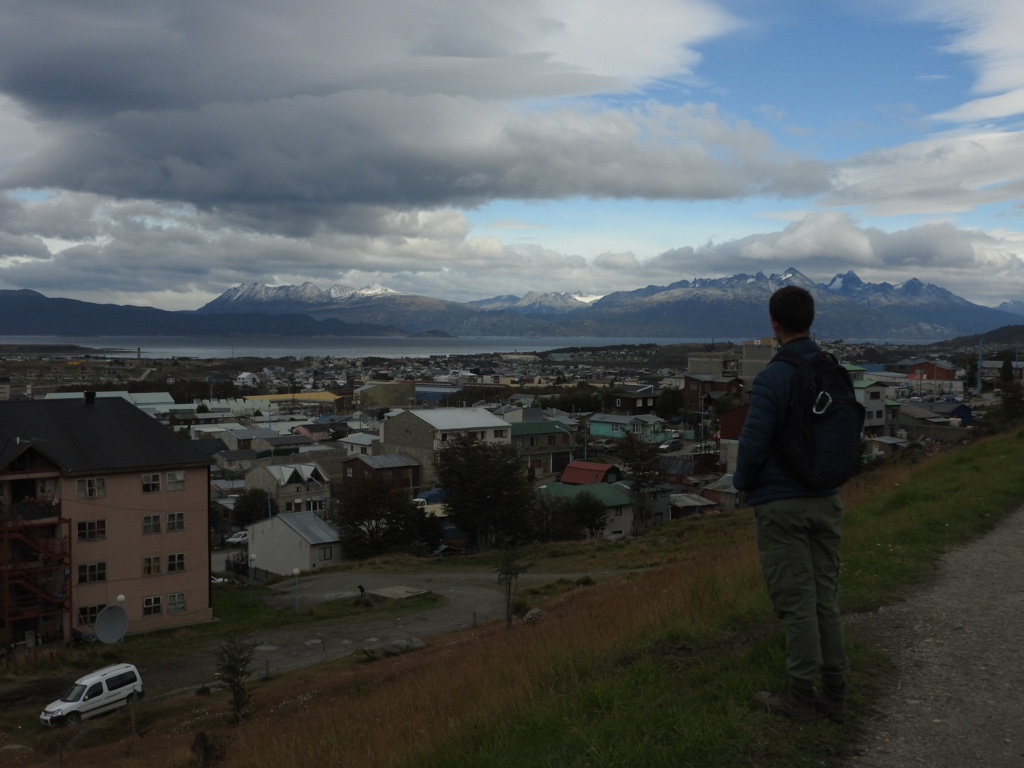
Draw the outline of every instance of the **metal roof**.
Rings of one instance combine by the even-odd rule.
[[[483,408],[441,408],[410,411],[409,412],[439,430],[467,430],[485,428],[508,428],[510,424]]]
[[[557,498],[573,498],[583,493],[588,493],[601,501],[607,507],[617,507],[632,504],[629,494],[612,484],[602,483],[583,485],[569,485],[558,482],[551,482],[537,490],[542,493],[546,493]]]
[[[107,471],[122,471],[161,467],[207,466],[213,462],[203,451],[120,397],[97,399],[90,404],[84,399],[68,399],[0,402],[0,466],[5,466],[15,457],[31,447],[48,457],[71,474]]]
[[[289,526],[302,538],[311,545],[329,544],[338,542],[340,537],[337,531],[310,511],[301,511],[303,512],[282,513],[276,517]]]
[[[398,453],[393,454],[373,455],[356,454],[345,461],[360,460],[369,466],[376,469],[385,469],[420,466],[419,462],[404,454]]]

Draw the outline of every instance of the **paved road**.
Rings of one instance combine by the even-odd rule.
[[[413,574],[341,572],[300,576],[297,582],[300,609],[313,603],[358,596],[360,585],[369,593],[400,588],[433,592],[445,598],[444,605],[401,617],[354,623],[341,620],[261,631],[247,637],[257,644],[253,667],[257,673],[287,670],[341,658],[361,649],[382,648],[394,644],[407,644],[500,618],[504,615],[504,599],[494,573],[417,575]],[[184,659],[178,658],[142,669],[147,688],[154,693],[194,689],[215,679],[212,653],[215,643],[207,650]],[[294,609],[296,580],[287,579],[271,587],[276,594],[267,598],[272,606],[285,610]],[[565,575],[524,574],[520,583],[552,581]]]

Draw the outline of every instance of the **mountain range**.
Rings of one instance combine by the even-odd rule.
[[[324,290],[313,284],[270,287],[254,283],[236,286],[197,310],[173,312],[143,307],[93,304],[69,299],[48,298],[32,290],[0,291],[0,324],[5,335],[143,335],[224,336],[239,335],[315,337],[320,336],[413,336],[417,335],[686,338],[748,339],[770,335],[766,306],[771,293],[785,285],[799,285],[811,291],[816,300],[815,336],[828,339],[926,342],[982,333],[1021,322],[1024,302],[1010,302],[996,309],[974,304],[940,287],[914,279],[898,284],[864,282],[851,270],[825,283],[815,283],[792,267],[779,274],[739,274],[722,278],[700,278],[595,297],[578,293],[530,293],[523,297],[506,295],[465,303],[400,292],[375,284],[356,289],[338,284]]]

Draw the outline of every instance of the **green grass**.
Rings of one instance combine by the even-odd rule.
[[[680,624],[619,658],[606,658],[577,675],[569,685],[554,685],[496,722],[473,722],[459,739],[445,743],[404,764],[418,768],[519,767],[550,766],[554,768],[722,766],[813,767],[837,765],[856,743],[859,723],[868,716],[875,691],[892,668],[886,658],[854,636],[847,641],[851,664],[848,724],[838,726],[825,722],[804,728],[756,711],[751,702],[753,691],[779,689],[784,683],[783,639],[766,606],[753,595],[736,595],[718,621],[697,627]],[[941,554],[988,531],[1024,501],[1024,473],[1006,470],[1024,463],[1024,433],[976,444],[931,462],[889,486],[874,489],[869,498],[846,515],[841,586],[844,611],[873,610],[902,598],[931,575]],[[677,526],[664,536],[684,536],[693,532]]]

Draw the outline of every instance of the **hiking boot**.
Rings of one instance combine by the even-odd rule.
[[[799,723],[806,724],[814,723],[818,717],[814,698],[798,695],[792,691],[776,694],[765,691],[759,691],[754,697],[757,705],[773,714],[785,717]]]
[[[815,691],[815,695],[814,704],[818,712],[822,713],[826,719],[834,723],[840,724],[845,721],[844,695],[831,693],[825,688],[820,688]]]

